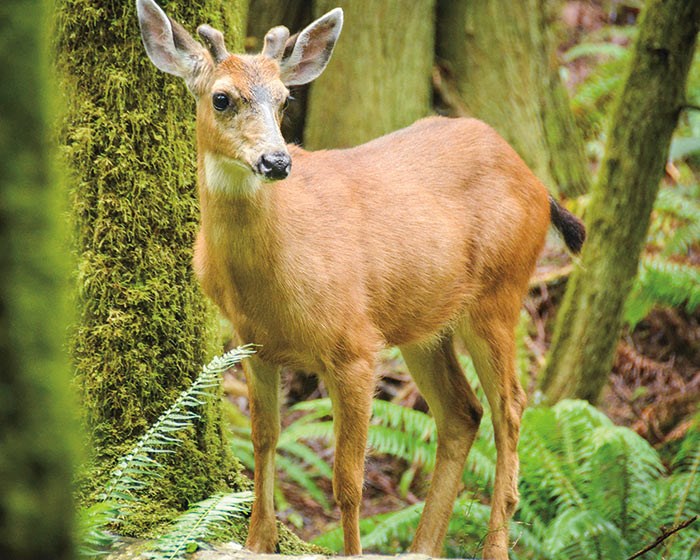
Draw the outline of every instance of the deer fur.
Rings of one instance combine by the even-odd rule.
[[[318,373],[333,401],[335,438],[334,493],[340,508],[346,554],[360,554],[359,517],[370,406],[375,386],[375,353],[384,345],[398,345],[437,423],[438,443],[435,473],[411,549],[439,557],[464,465],[483,412],[455,357],[453,338],[460,337],[471,355],[492,411],[497,457],[491,517],[484,547],[484,558],[507,559],[509,520],[517,504],[518,443],[520,420],[526,399],[514,369],[514,332],[523,298],[553,215],[569,246],[579,250],[585,230],[579,221],[558,205],[511,147],[489,125],[474,119],[425,118],[409,127],[351,149],[310,152],[284,143],[278,126],[289,86],[311,81],[325,68],[342,26],[342,10],[333,10],[291,38],[285,27],[271,29],[261,55],[229,55],[218,32],[207,26],[200,30],[206,49],[163,13],[152,0],[136,0],[143,38],[148,54],[159,69],[183,77],[197,100],[198,175],[202,222],[195,245],[194,268],[202,286],[234,326],[239,342],[260,344],[258,355],[246,363],[255,459],[255,496],[247,547],[256,552],[274,552],[277,534],[273,500],[275,447],[279,434],[279,368],[286,365]]]

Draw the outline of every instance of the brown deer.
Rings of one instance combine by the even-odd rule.
[[[460,336],[472,357],[492,411],[497,457],[491,516],[483,554],[485,558],[507,559],[509,522],[518,501],[518,444],[520,421],[526,398],[514,369],[514,332],[521,304],[551,221],[576,253],[586,235],[580,221],[558,205],[511,147],[489,126],[475,119],[426,118],[409,127],[351,149],[309,152],[283,142],[279,122],[291,87],[314,80],[326,67],[343,24],[343,11],[334,9],[292,37],[284,26],[268,31],[260,55],[230,55],[220,32],[204,24],[197,29],[202,45],[150,0],[136,0],[142,36],[148,56],[159,69],[183,78],[197,101],[198,178],[202,225],[195,245],[194,268],[203,288],[231,321],[240,342],[260,344],[259,354],[246,363],[255,458],[255,498],[246,547],[256,552],[274,552],[278,540],[273,499],[276,442],[279,434],[279,367],[286,365],[318,373],[333,401],[335,441],[334,494],[341,510],[345,554],[360,554],[359,515],[370,408],[375,384],[375,353],[385,344],[398,346],[438,425],[436,471],[411,549],[439,556],[466,459],[482,417],[482,408],[454,356],[453,337]]]

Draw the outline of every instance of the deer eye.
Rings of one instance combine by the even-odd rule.
[[[230,103],[230,99],[226,94],[222,93],[215,93],[212,98],[212,102],[214,107],[217,111],[224,111],[229,107]]]

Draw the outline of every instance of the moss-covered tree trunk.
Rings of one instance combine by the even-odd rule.
[[[587,216],[588,236],[580,262],[570,277],[565,296],[557,318],[556,328],[541,387],[550,401],[573,397],[596,401],[608,378],[620,332],[623,306],[636,273],[652,209],[667,158],[671,137],[684,102],[685,84],[692,59],[700,20],[700,3],[683,0],[650,0],[643,14],[628,77],[611,119],[605,154],[597,182],[593,190]]]
[[[345,14],[343,30],[330,63],[324,73],[311,87],[304,139],[310,149],[353,146],[412,123],[430,112],[431,98],[430,76],[433,61],[434,39],[434,0],[316,0],[314,9],[316,17],[337,6],[342,6]]]
[[[554,48],[551,27],[551,0],[529,0],[514,2],[507,0],[456,1],[438,0],[436,53],[439,60],[448,70],[448,80],[453,83],[466,113],[486,121],[508,140],[543,182],[550,187],[570,196],[588,191],[589,176],[584,155],[582,136],[575,125],[567,94],[558,74],[559,67]]]
[[[78,324],[72,345],[87,424],[96,454],[89,480],[98,486],[115,459],[152,423],[201,370],[214,349],[208,304],[198,288],[191,267],[192,247],[198,216],[195,181],[194,100],[181,82],[156,70],[148,59],[141,43],[134,1],[96,2],[89,0],[57,0],[57,45],[66,113],[61,137],[72,174],[71,182],[79,283]],[[164,478],[145,501],[150,505],[125,529],[137,534],[230,481],[232,462],[223,441],[218,401],[205,409],[202,423],[184,439]],[[204,21],[224,30],[233,47],[241,48],[247,4],[245,0],[161,1],[167,13],[192,31]]]
[[[51,13],[50,3],[43,0],[4,0],[0,6],[0,121],[0,558],[17,560],[74,559],[71,487],[73,460],[76,444],[75,403],[71,397],[69,359],[63,348],[69,313],[67,302],[69,250],[63,216],[66,191],[54,171],[50,121],[54,118],[57,105],[48,71],[48,19]]]

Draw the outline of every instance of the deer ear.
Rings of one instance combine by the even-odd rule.
[[[336,8],[312,23],[299,33],[289,38],[286,42],[280,61],[281,77],[284,84],[288,86],[293,86],[305,84],[315,79],[323,72],[329,61],[343,24],[343,12],[341,8]]]
[[[206,51],[203,46],[193,39],[181,25],[169,18],[153,0],[136,0],[137,11],[142,40],[149,58],[158,69],[185,79],[190,87],[204,65],[209,63]]]

